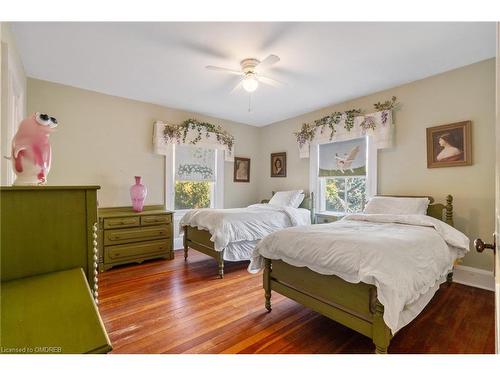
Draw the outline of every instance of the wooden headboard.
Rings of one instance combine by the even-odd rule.
[[[453,227],[453,199],[452,195],[447,195],[446,200],[446,204],[438,203],[434,203],[434,198],[430,196],[414,196],[392,195],[379,195],[382,196],[398,197],[419,198],[428,198],[430,202],[427,211],[427,215],[438,219],[445,222]]]

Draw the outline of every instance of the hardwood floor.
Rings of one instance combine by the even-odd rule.
[[[182,252],[176,251],[174,261],[161,260],[117,268],[100,274],[100,312],[113,345],[113,353],[372,353],[374,349],[371,340],[293,301],[273,292],[273,311],[268,314],[265,309],[261,274],[251,275],[246,270],[247,263],[226,263],[225,278],[221,280],[217,278],[217,267],[213,259],[194,251],[190,251],[188,263],[184,262]],[[431,302],[417,318],[394,337],[389,348],[389,353],[494,353],[494,296],[492,292],[457,284],[443,285]]]

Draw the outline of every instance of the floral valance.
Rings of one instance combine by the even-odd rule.
[[[335,112],[311,123],[303,124],[301,130],[295,133],[299,147],[300,158],[309,158],[309,146],[312,144],[322,144],[337,141],[344,141],[359,138],[367,135],[372,137],[371,138],[376,148],[387,148],[393,146],[393,130],[392,111],[397,104],[394,96],[391,101],[387,101],[383,103],[375,103],[374,108],[378,111],[364,115],[361,110],[355,109],[344,112]]]
[[[189,144],[214,149],[224,150],[225,161],[234,161],[234,137],[219,125],[214,125],[209,123],[197,121],[193,119],[189,119],[178,125],[166,123],[162,121],[156,121],[154,124],[154,131],[153,138],[154,152],[158,154],[166,155],[171,144]]]

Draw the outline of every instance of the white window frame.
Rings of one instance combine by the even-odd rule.
[[[174,228],[179,228],[179,222],[186,212],[190,211],[189,209],[175,210],[175,144],[170,144],[167,146],[168,150],[165,156],[165,207],[166,209],[174,212]],[[211,208],[223,208],[224,204],[224,150],[215,149],[215,180],[211,185]],[[183,234],[176,230],[174,230],[174,249],[178,249],[182,248],[182,242]]]
[[[326,206],[324,196],[324,178],[318,177],[319,167],[319,144],[310,145],[310,168],[309,179],[310,191],[315,192],[314,207],[316,207],[316,212],[324,214],[330,214],[333,216],[344,215],[344,213],[325,211]],[[366,195],[368,199],[376,195],[378,190],[377,186],[377,149],[373,141],[372,137],[366,136]]]

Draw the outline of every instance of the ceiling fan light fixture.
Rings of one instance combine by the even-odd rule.
[[[244,90],[250,93],[255,91],[258,87],[259,83],[255,76],[253,75],[247,75],[243,78],[242,85],[244,89]]]

